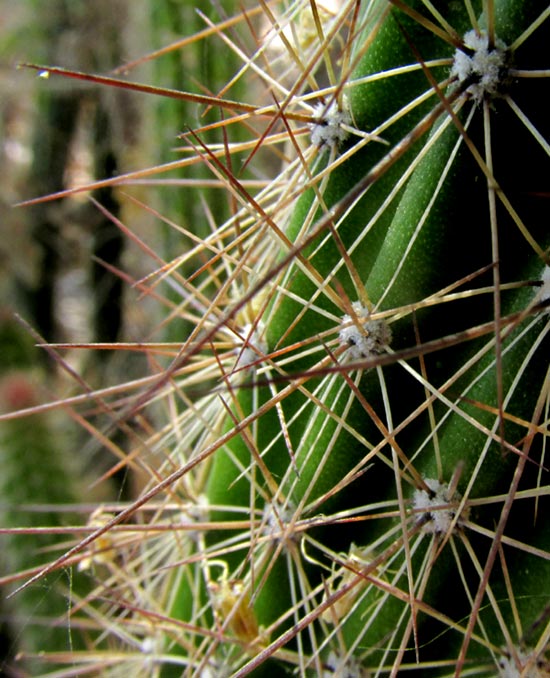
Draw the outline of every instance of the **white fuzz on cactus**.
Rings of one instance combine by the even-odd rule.
[[[413,499],[413,508],[418,514],[418,521],[423,523],[422,528],[423,532],[431,534],[437,534],[444,535],[450,531],[457,512],[454,507],[445,508],[451,502],[456,503],[461,499],[455,494],[449,497],[449,486],[436,479],[425,479],[425,483],[429,487],[430,492],[424,489],[419,489],[415,491]]]
[[[238,356],[235,370],[240,370],[249,366],[257,361],[268,352],[268,348],[264,338],[265,328],[262,322],[258,322],[255,327],[250,323],[244,326],[240,334],[241,339],[234,351]]]
[[[512,658],[507,656],[500,659],[498,663],[499,671],[499,678],[545,678],[549,675],[548,671],[550,666],[545,662],[533,661],[532,657],[528,654],[518,649],[517,656],[520,665]]]
[[[290,539],[294,541],[299,541],[299,536],[290,530],[287,535],[287,528],[291,523],[296,511],[296,507],[292,505],[283,506],[279,505],[275,506],[274,503],[267,503],[264,510],[263,516],[264,534],[275,541],[284,543]]]
[[[318,103],[314,108],[313,115],[316,121],[307,125],[311,131],[311,141],[313,145],[320,147],[337,148],[347,138],[349,133],[347,128],[351,123],[351,116],[348,109],[346,97],[342,97],[342,107],[340,108],[337,101],[332,101],[328,105],[322,102]]]
[[[342,327],[339,334],[340,345],[347,347],[346,355],[352,360],[370,359],[385,352],[391,341],[391,331],[387,323],[383,320],[370,320],[370,310],[359,302],[353,302],[352,307],[356,318],[346,314],[342,317]]]
[[[489,36],[484,32],[478,33],[474,30],[470,30],[464,36],[464,50],[460,49],[455,52],[454,60],[451,75],[457,77],[459,83],[467,85],[466,92],[477,102],[481,102],[484,97],[492,97],[497,96],[506,78],[507,55],[505,44],[498,38],[492,48],[489,44]]]
[[[323,672],[322,678],[368,678],[369,672],[358,662],[351,657],[346,659],[339,656],[333,651],[331,651],[325,663],[325,669]]]
[[[540,291],[540,303],[546,303],[550,302],[550,266],[545,266],[541,277],[542,287]],[[550,312],[550,309],[547,310]]]

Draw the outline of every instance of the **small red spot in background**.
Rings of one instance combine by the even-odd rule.
[[[36,404],[36,387],[30,375],[19,372],[6,375],[0,382],[0,406],[3,412],[14,411],[30,407]]]

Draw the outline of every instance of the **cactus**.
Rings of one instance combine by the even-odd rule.
[[[137,345],[132,348],[160,353],[152,376],[127,388],[138,396],[111,401],[116,424],[144,411],[155,421],[132,436],[128,460],[151,476],[134,503],[93,517],[89,536],[41,572],[44,576],[76,556],[98,566],[97,602],[90,596],[80,613],[89,616],[91,645],[100,675],[211,676],[387,676],[406,672],[426,676],[548,676],[550,553],[544,515],[548,495],[546,449],[550,383],[548,363],[549,237],[545,221],[550,128],[545,107],[550,11],[529,0],[441,3],[394,0],[343,2],[337,10],[298,0],[277,14],[264,2],[240,21],[258,41],[240,76],[250,75],[254,103],[232,101],[230,89],[210,101],[223,109],[221,144],[201,142],[201,127],[188,133],[189,151],[205,161],[231,194],[234,215],[158,270],[182,296],[173,312],[196,328],[178,344]],[[228,18],[213,33],[242,52]],[[235,123],[249,130],[250,141],[229,142]],[[70,666],[91,660],[75,651]],[[112,181],[130,182],[139,172]]]
[[[0,562],[4,592],[8,594],[16,588],[19,578],[13,579],[13,574],[37,571],[52,558],[52,554],[65,548],[70,526],[76,522],[73,506],[77,495],[74,470],[65,457],[64,436],[47,415],[38,415],[28,420],[16,419],[4,422],[0,430],[1,489],[0,524],[2,531],[2,551]],[[43,667],[42,652],[46,649],[62,652],[81,647],[81,637],[72,628],[70,621],[71,605],[87,592],[87,578],[67,568],[38,583],[3,603],[11,639],[2,658],[7,675],[14,671],[15,661],[10,661],[8,657],[16,646],[19,652],[18,668],[28,670],[35,676]],[[29,370],[13,370],[2,375],[0,382],[0,404],[2,412],[19,407],[31,407],[35,405],[37,375]]]

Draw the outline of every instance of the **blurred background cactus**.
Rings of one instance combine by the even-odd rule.
[[[29,158],[28,184],[10,179],[10,229],[26,228],[37,256],[22,281],[17,252],[6,238],[3,254],[13,273],[2,281],[13,300],[2,316],[9,370],[1,385],[2,569],[7,675],[263,676],[550,676],[550,552],[545,515],[548,493],[550,235],[548,230],[550,10],[533,0],[467,0],[436,4],[423,0],[228,2],[194,10],[184,1],[36,4],[36,6],[37,47],[16,50],[27,66],[17,76],[41,90],[24,134],[6,126],[5,158],[18,142]],[[67,255],[71,232],[79,257]],[[29,320],[13,322],[14,309]]]

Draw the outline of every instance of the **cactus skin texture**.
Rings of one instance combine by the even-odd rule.
[[[208,162],[245,206],[197,251],[196,272],[211,273],[210,287],[188,284],[180,313],[197,324],[161,385],[178,406],[148,445],[162,460],[148,489],[151,499],[166,498],[166,513],[155,507],[158,524],[171,527],[137,546],[117,545],[127,578],[111,567],[107,586],[124,591],[125,608],[104,613],[113,629],[120,624],[113,676],[130,662],[136,675],[211,676],[532,676],[550,676],[550,534],[544,516],[548,505],[547,432],[550,402],[548,280],[550,233],[547,225],[550,122],[548,111],[550,11],[530,0],[437,3],[377,0],[345,4],[328,18],[319,4],[307,25],[310,3],[296,3],[283,17],[302,22],[294,38],[305,52],[321,42],[340,44],[330,31],[340,20],[344,56],[323,63],[334,86],[311,111],[309,144],[291,123],[292,96],[274,110],[296,160],[253,199],[240,180],[233,159],[225,163],[201,148]],[[197,398],[191,366],[202,363],[209,392]],[[303,61],[303,90],[292,92],[298,99],[312,87]],[[304,26],[314,25],[311,43]]]

